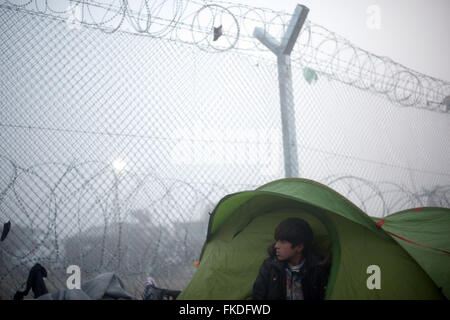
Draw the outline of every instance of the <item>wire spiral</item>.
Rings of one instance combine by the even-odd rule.
[[[82,26],[98,28],[104,32],[111,33],[118,31],[128,32],[192,44],[203,50],[214,52],[221,52],[232,50],[273,60],[272,54],[252,36],[255,27],[260,27],[278,40],[283,36],[292,15],[267,9],[221,1],[165,0],[154,1],[142,0],[131,1],[127,0],[96,1],[80,0],[22,0],[1,0],[0,5],[53,17],[65,20],[69,28],[76,29]],[[308,20],[302,29],[292,54],[293,63],[302,68],[311,68],[325,78],[337,80],[360,89],[372,91],[385,96],[391,101],[406,107],[415,107],[437,112],[450,113],[450,82],[422,74],[393,61],[389,58],[375,55],[355,46],[346,39],[327,29]],[[220,28],[220,36],[214,38],[214,30]]]
[[[163,286],[176,286],[176,278],[167,274],[167,269],[188,276],[185,269],[179,270],[180,265],[189,266],[199,254],[205,235],[189,227],[195,219],[186,213],[194,213],[205,208],[210,212],[221,197],[236,191],[253,189],[258,186],[232,186],[210,185],[207,190],[188,182],[163,179],[154,174],[145,175],[129,172],[119,174],[108,164],[92,162],[86,163],[46,163],[23,168],[10,159],[0,156],[2,172],[9,168],[9,178],[0,191],[0,221],[12,221],[16,234],[7,245],[0,246],[2,265],[0,272],[0,281],[18,287],[19,283],[11,284],[11,275],[19,276],[36,262],[48,264],[55,275],[60,274],[64,280],[66,266],[75,263],[83,267],[83,272],[94,275],[112,269],[121,274],[128,276],[134,275],[141,279],[151,273]],[[348,175],[339,177],[328,176],[322,182],[349,198],[364,211],[370,213],[376,208],[379,217],[407,207],[428,206],[450,207],[450,186],[437,186],[432,190],[410,191],[404,186],[390,182],[375,183],[363,178]],[[206,232],[207,214],[200,224]],[[136,204],[145,203],[147,207],[137,210]],[[135,294],[141,292],[140,284],[135,284]],[[168,259],[164,253],[168,250],[173,253]],[[61,287],[61,283],[52,283],[56,287]],[[49,176],[47,172],[54,172],[55,176]]]

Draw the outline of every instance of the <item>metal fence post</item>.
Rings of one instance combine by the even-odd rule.
[[[295,114],[292,81],[291,62],[290,55],[301,29],[306,19],[309,9],[302,5],[297,5],[286,32],[280,43],[270,35],[266,33],[264,29],[255,27],[253,35],[277,56],[278,72],[280,99],[283,144],[285,175],[287,177],[299,177],[299,169],[297,153]]]

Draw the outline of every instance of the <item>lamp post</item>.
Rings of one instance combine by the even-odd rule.
[[[118,271],[120,271],[121,263],[121,243],[122,231],[120,219],[119,195],[118,185],[119,183],[119,178],[118,180],[119,175],[123,172],[126,166],[126,162],[121,159],[115,159],[112,163],[113,170],[114,174],[114,210],[115,214],[117,217],[119,225],[118,242],[117,246],[118,258]]]

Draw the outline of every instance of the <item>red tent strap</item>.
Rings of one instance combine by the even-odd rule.
[[[417,243],[409,240],[393,233],[385,230],[387,233],[400,239],[406,242],[419,246],[430,249],[442,252],[446,254],[450,254],[450,251],[445,250],[443,249],[435,248],[428,246]]]

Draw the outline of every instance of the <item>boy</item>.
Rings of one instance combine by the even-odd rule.
[[[305,220],[298,218],[288,218],[280,223],[276,229],[274,237],[276,242],[268,247],[269,257],[263,263],[260,268],[259,273],[254,284],[252,298],[256,300],[320,300],[324,299],[326,287],[328,279],[328,267],[322,263],[319,263],[319,259],[313,252],[312,244],[313,238],[313,234],[309,225]]]

